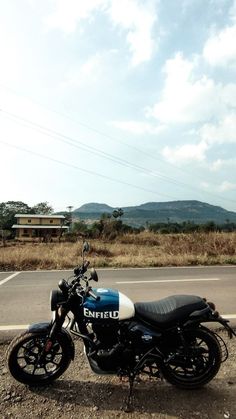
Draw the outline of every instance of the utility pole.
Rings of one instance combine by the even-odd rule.
[[[67,207],[69,214],[69,218],[68,216],[69,222],[69,232],[71,231],[72,225],[72,212],[73,206],[69,206]]]

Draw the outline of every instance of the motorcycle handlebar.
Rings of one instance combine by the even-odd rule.
[[[84,261],[83,265],[79,267],[77,267],[74,269],[74,273],[77,277],[78,276],[85,273],[87,270],[90,263],[89,261]]]

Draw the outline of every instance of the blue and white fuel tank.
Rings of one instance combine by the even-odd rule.
[[[109,320],[123,320],[131,318],[134,316],[135,311],[133,302],[126,296],[117,290],[106,288],[96,288],[98,289],[93,289],[94,293],[100,298],[96,301],[91,296],[87,297],[83,304],[83,313],[85,318],[92,322],[102,320],[100,321]]]

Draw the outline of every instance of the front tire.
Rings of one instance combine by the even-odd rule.
[[[199,329],[194,329],[184,332],[184,336],[187,346],[187,350],[180,343],[175,346],[168,355],[171,359],[168,364],[162,368],[162,372],[165,379],[170,383],[182,389],[196,389],[201,387],[211,381],[218,372],[220,367],[222,358],[220,346],[216,337],[208,329],[198,328]]]
[[[10,344],[7,351],[7,361],[9,370],[11,374],[17,381],[30,385],[46,385],[61,376],[68,367],[71,360],[71,355],[68,348],[68,344],[61,333],[54,339],[51,349],[42,357],[40,357],[48,337],[46,332],[39,332],[37,333],[25,333],[14,338]]]

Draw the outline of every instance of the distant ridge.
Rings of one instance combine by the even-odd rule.
[[[178,200],[180,201],[158,202],[149,202],[136,206],[122,207],[124,214],[121,220],[130,225],[137,226],[160,222],[177,222],[192,221],[200,224],[209,221],[213,221],[216,223],[222,224],[227,221],[232,222],[236,222],[236,212],[228,211],[221,207],[195,200]],[[117,207],[112,207],[103,203],[87,203],[78,208],[73,211],[73,217],[91,221],[99,219],[102,213],[112,213]]]
[[[81,212],[93,213],[97,213],[112,212],[114,209],[106,204],[98,203],[88,203],[81,206],[81,207],[75,210],[74,209],[74,213]]]

